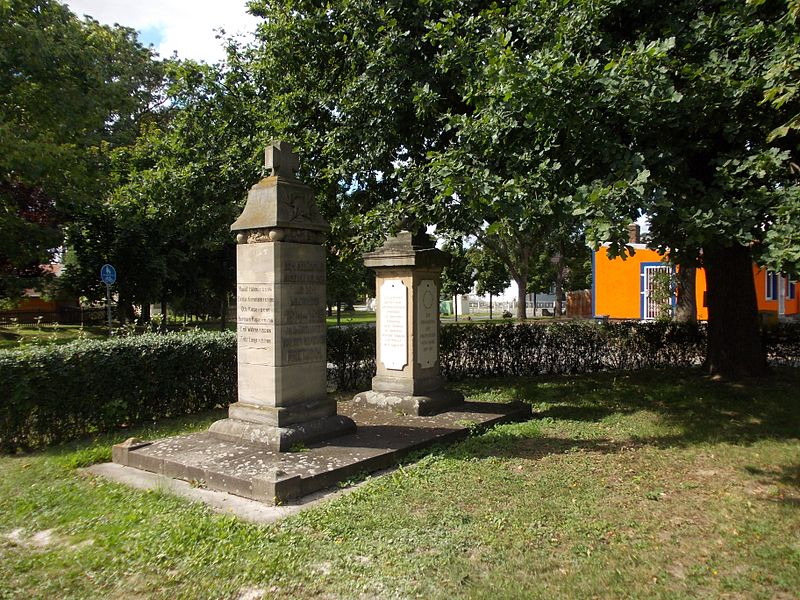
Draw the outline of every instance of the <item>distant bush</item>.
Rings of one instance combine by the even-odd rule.
[[[55,345],[0,352],[0,448],[11,450],[40,446],[132,423],[191,413],[230,403],[236,399],[236,336],[232,333],[197,332],[177,335],[148,334],[102,341],[87,340]]]

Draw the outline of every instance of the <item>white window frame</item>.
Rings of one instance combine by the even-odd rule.
[[[765,279],[765,299],[768,301],[773,301],[778,299],[778,284],[776,281],[776,277],[780,281],[778,273],[767,269]]]

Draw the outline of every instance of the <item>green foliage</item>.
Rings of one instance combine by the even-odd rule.
[[[109,149],[132,142],[142,122],[152,118],[152,110],[159,101],[164,66],[154,60],[153,51],[140,45],[132,28],[104,26],[93,20],[80,20],[56,0],[10,0],[0,3],[0,159],[0,269],[0,297],[17,296],[22,288],[40,273],[37,266],[48,263],[62,241],[61,227],[75,216],[84,204],[102,195],[106,188]]]
[[[0,446],[6,450],[35,447],[139,422],[195,412],[232,402],[236,400],[235,335],[228,333],[196,333],[165,335],[148,334],[105,341],[84,340],[61,345],[0,352]]]
[[[565,321],[566,322],[476,324],[458,327],[454,326],[443,328],[440,355],[441,370],[448,378],[457,380],[466,377],[535,375],[592,372],[607,370],[627,370],[700,364],[705,348],[705,330],[702,326],[655,322],[633,322],[598,324],[593,322]]]
[[[657,270],[652,276],[651,285],[650,298],[658,307],[657,320],[671,320],[673,309],[672,305],[675,294],[675,286],[674,275],[671,270]]]
[[[164,299],[182,303],[187,312],[218,315],[234,285],[234,240],[228,229],[242,207],[246,189],[256,181],[263,160],[258,157],[265,143],[253,120],[254,105],[245,106],[242,97],[248,90],[236,52],[230,51],[227,67],[202,65],[189,61],[169,66],[169,96],[173,104],[165,123],[144,128],[134,144],[116,150],[110,157],[114,189],[101,201],[85,205],[79,223],[69,229],[70,257],[64,280],[71,290],[92,298],[103,292],[97,281],[97,266],[107,261],[115,265],[118,273],[117,287],[123,307],[131,303],[146,304]]]
[[[329,386],[337,390],[352,390],[368,387],[370,379],[375,373],[375,356],[376,332],[373,327],[365,326],[352,326],[344,328],[327,328],[327,361],[330,365],[327,376]]]
[[[491,294],[492,295],[498,295],[503,293],[510,283],[510,275],[507,266],[492,253],[482,246],[477,244],[468,249],[468,258],[474,269],[476,282],[476,290],[479,295]]]
[[[464,246],[461,238],[449,239],[442,249],[450,256],[449,261],[442,271],[442,282],[441,291],[443,296],[451,298],[455,296],[469,293],[472,289],[475,278],[475,269],[468,255],[468,251]]]
[[[329,248],[326,254],[326,300],[329,306],[334,306],[338,303],[352,304],[358,298],[364,298],[367,294],[368,287],[371,282],[373,296],[374,294],[374,276],[364,265],[360,256],[353,256],[336,254],[334,249]]]
[[[573,373],[584,373],[609,370],[620,371],[698,365],[702,363],[707,343],[707,329],[704,324],[664,321],[651,322],[614,322],[600,324],[586,321],[473,323],[466,325],[449,325],[441,328],[440,369],[451,380],[491,376],[526,376]],[[357,389],[369,381],[375,371],[375,331],[370,329],[352,327],[328,331],[328,361],[335,364],[328,374],[329,383],[334,382],[338,390]],[[763,340],[771,365],[796,365],[800,357],[800,325],[788,323],[764,331]]]

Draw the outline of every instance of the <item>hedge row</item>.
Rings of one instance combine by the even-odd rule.
[[[504,323],[495,325],[481,324],[443,328],[441,344],[441,371],[449,378],[583,373],[604,370],[629,370],[670,366],[687,366],[699,363],[705,352],[705,327],[655,322],[629,322],[600,324],[586,321],[558,321],[550,323],[533,322],[524,324]]]
[[[64,345],[0,352],[0,451],[44,445],[127,424],[200,411],[217,406],[224,406],[236,400],[236,336],[232,333],[197,332],[167,335],[149,334],[106,341],[79,341]],[[472,377],[556,374],[698,365],[705,355],[706,329],[704,325],[679,325],[672,323],[604,323],[564,321],[550,322],[475,324],[442,327],[440,355],[441,372],[450,379]],[[375,370],[375,330],[369,326],[327,330],[328,386],[339,390],[367,389]],[[763,336],[771,363],[800,366],[800,322],[770,328]]]
[[[236,396],[235,334],[205,332],[169,335],[147,334],[104,341],[87,340],[20,350],[0,352],[0,449],[11,450],[40,446],[79,437],[91,432],[107,430],[126,424],[196,412],[234,401]]]

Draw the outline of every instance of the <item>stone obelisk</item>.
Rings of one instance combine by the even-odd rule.
[[[315,442],[356,431],[352,419],[337,414],[336,401],[328,398],[326,389],[325,252],[322,245],[328,226],[319,213],[311,189],[295,178],[299,157],[286,142],[273,142],[266,148],[265,167],[271,173],[250,189],[244,211],[231,228],[237,235],[237,335],[238,401],[229,407],[229,418],[214,423],[209,430],[218,439],[264,445],[284,452],[299,444]]]

